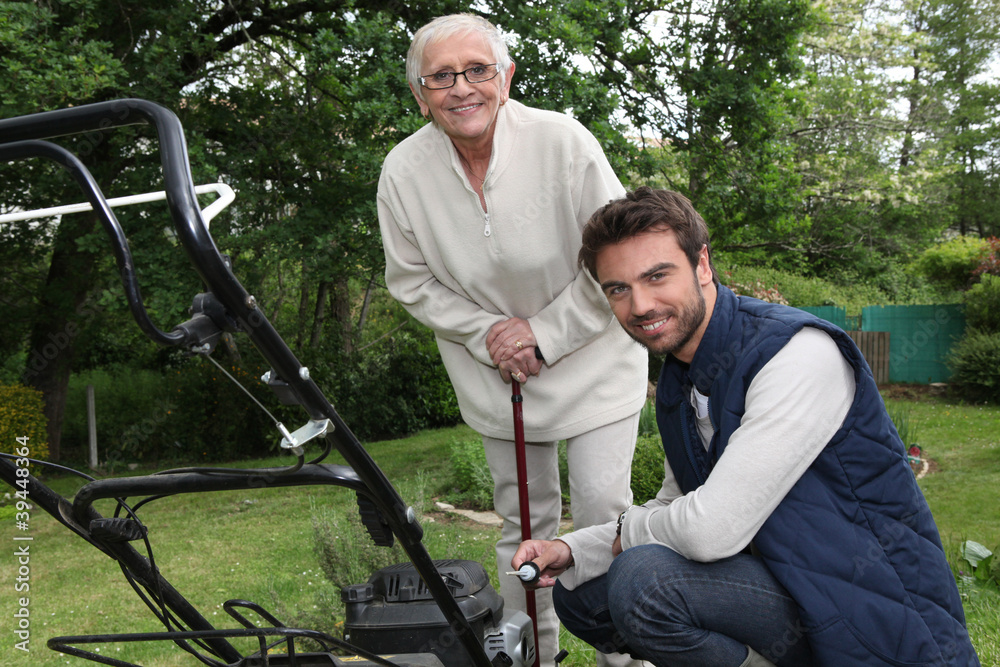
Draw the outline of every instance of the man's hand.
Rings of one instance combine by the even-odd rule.
[[[615,558],[623,552],[623,548],[621,542],[621,535],[616,535],[615,539],[612,545],[612,553]]]
[[[541,576],[538,582],[533,585],[525,584],[526,589],[541,588],[554,586],[557,577],[573,564],[572,552],[568,544],[560,540],[527,540],[520,545],[511,561],[514,570],[518,570],[525,561],[534,561],[541,571]]]

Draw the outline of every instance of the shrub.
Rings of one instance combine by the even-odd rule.
[[[968,399],[977,402],[985,402],[1000,403],[1000,332],[988,332],[969,328],[965,335],[953,348],[948,359],[948,364],[953,372],[952,381],[960,393]]]
[[[641,436],[637,439],[635,452],[632,466],[631,487],[634,504],[642,504],[655,497],[661,488],[664,477],[664,463],[665,455],[659,434]]]
[[[460,421],[457,399],[440,358],[432,332],[422,327],[414,332],[402,331],[372,347],[347,357],[337,353],[315,361],[309,365],[315,369],[314,378],[327,393],[335,398],[338,412],[354,433],[363,441],[380,440],[401,437],[423,429],[454,425]]]
[[[970,579],[981,581],[995,589],[1000,585],[1000,559],[996,558],[994,552],[990,550],[980,543],[967,539],[960,547],[961,558],[971,571],[971,575],[965,575]]]
[[[83,446],[87,439],[85,408],[86,384],[95,385],[99,457],[103,465],[112,467],[121,462],[182,460],[186,462],[219,461],[267,455],[278,448],[281,436],[270,417],[212,363],[195,357],[164,373],[125,368],[90,371],[71,378],[64,432],[66,446]],[[247,363],[222,364],[226,371],[293,431],[308,419],[302,409],[281,407],[274,395],[259,379],[267,368]]]
[[[973,272],[973,276],[982,276],[987,274],[996,276],[1000,276],[1000,238],[995,237],[986,238],[987,249],[986,253],[982,258],[979,264]]]
[[[308,415],[300,406],[283,406],[260,378],[268,369],[266,365],[249,361],[220,361],[226,373],[206,359],[186,358],[164,372],[119,368],[89,371],[71,377],[64,431],[64,448],[84,448],[87,441],[85,393],[88,383],[95,387],[99,452],[103,465],[150,460],[219,461],[269,455],[278,449],[281,437],[271,418],[225,375],[231,376],[292,432],[307,421]],[[456,424],[460,418],[456,399],[431,335],[401,333],[370,350],[347,357],[336,353],[305,360],[314,380],[326,393],[349,428],[363,441],[401,437],[419,430]]]
[[[912,445],[917,444],[916,433],[916,429],[910,418],[910,409],[900,406],[893,406],[888,409],[888,413],[904,445],[907,449]]]
[[[647,400],[644,404],[641,410],[638,431],[638,436],[654,436],[658,435],[658,426],[656,421],[655,404],[653,400]]]
[[[732,288],[740,294],[755,296],[753,286],[759,286],[759,292],[774,290],[788,303],[794,306],[844,305],[838,296],[833,285],[824,280],[809,278],[772,268],[751,266],[734,265],[724,269],[719,265],[720,277],[722,283]],[[744,291],[739,286],[746,286]]]
[[[47,423],[44,414],[44,405],[41,392],[21,385],[0,385],[0,452],[13,454],[22,442],[26,442],[30,452],[30,458],[47,459],[49,455],[47,439]]]
[[[966,322],[968,327],[992,333],[1000,333],[1000,275],[983,274],[980,282],[976,283],[966,294],[965,303]]]
[[[745,284],[737,282],[731,282],[727,285],[736,295],[749,296],[767,302],[788,305],[788,301],[784,298],[776,285],[767,286],[759,278],[749,284]]]
[[[950,240],[936,244],[923,252],[912,265],[914,271],[947,290],[962,290],[967,288],[972,274],[987,251],[987,243],[981,238],[966,236],[959,236]]]
[[[467,505],[477,510],[488,511],[493,509],[493,500],[494,484],[487,462],[484,448],[480,440],[454,440],[450,447],[450,457],[453,472],[452,491],[447,498],[454,504]]]
[[[333,509],[318,504],[311,499],[311,520],[313,531],[313,546],[322,570],[330,582],[339,589],[355,584],[365,583],[373,572],[388,566],[408,560],[398,541],[391,547],[380,547],[375,544],[356,513],[345,516]]]
[[[74,449],[86,450],[88,443],[88,428],[86,398],[88,385],[94,390],[98,451],[99,457],[104,460],[111,456],[119,459],[122,452],[122,436],[131,427],[148,426],[143,423],[148,416],[161,414],[157,407],[165,398],[164,376],[160,372],[118,368],[114,370],[103,369],[86,371],[71,376],[67,396],[66,408],[62,430],[62,450],[67,454]],[[155,435],[146,428],[147,436]]]
[[[863,307],[875,304],[892,303],[893,299],[876,287],[864,281],[844,278],[850,282],[840,284],[815,277],[809,277],[767,267],[735,265],[724,265],[721,259],[717,264],[722,283],[741,293],[781,303],[781,299],[795,307],[828,306],[841,306],[853,315],[860,314]]]
[[[279,447],[281,435],[270,416],[232,381],[237,382],[292,432],[308,420],[306,413],[298,406],[281,406],[273,393],[260,379],[268,369],[266,365],[249,362],[220,362],[226,373],[206,359],[196,358],[165,374],[163,383],[166,390],[151,412],[136,416],[132,428],[122,433],[121,447],[125,453],[138,457],[181,458],[187,462],[208,461],[222,461],[273,454]]]

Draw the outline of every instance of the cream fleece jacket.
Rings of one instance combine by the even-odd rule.
[[[566,439],[635,414],[642,407],[646,392],[647,354],[626,335],[614,319],[599,286],[576,264],[582,228],[594,210],[625,193],[595,138],[579,122],[559,113],[537,110],[510,100],[498,113],[492,155],[483,190],[487,204],[486,214],[463,170],[451,140],[437,125],[429,124],[396,146],[385,159],[378,189],[378,212],[386,260],[386,280],[390,292],[416,319],[433,329],[465,422],[484,436],[513,440],[511,390],[492,363],[484,340],[495,323],[517,316],[528,321],[546,361],[540,373],[522,385],[525,439],[536,442]]]

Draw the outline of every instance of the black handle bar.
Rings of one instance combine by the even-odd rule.
[[[422,541],[422,529],[405,503],[278,333],[257,306],[256,301],[240,283],[211,238],[197,202],[182,125],[175,114],[161,105],[141,99],[122,99],[0,120],[0,159],[20,159],[37,150],[37,155],[55,160],[74,173],[109,231],[124,281],[133,268],[124,235],[86,168],[66,151],[42,140],[65,135],[99,132],[136,124],[152,124],[157,132],[167,203],[180,241],[200,278],[225,309],[228,317],[244,331],[313,420],[329,419],[333,426],[327,436],[367,488],[372,499],[407,554],[477,667],[490,667],[489,660],[472,627],[438,573]],[[181,345],[187,337],[182,329],[165,334],[153,325],[143,307],[136,283],[126,287],[130,308],[146,334],[161,344]]]
[[[160,330],[151,320],[144,306],[132,256],[123,230],[92,175],[77,157],[61,146],[46,141],[29,140],[5,144],[0,143],[0,162],[36,157],[47,158],[64,166],[75,179],[96,212],[110,238],[129,306],[135,320],[144,333],[155,342],[165,345],[179,345],[184,343],[185,332],[176,330],[169,333]]]

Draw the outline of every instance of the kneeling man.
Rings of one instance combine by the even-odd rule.
[[[585,227],[580,261],[601,286],[619,323],[636,341],[665,357],[656,392],[657,421],[666,454],[664,483],[655,500],[628,508],[615,523],[588,527],[553,541],[524,541],[513,558],[514,569],[531,559],[543,569],[539,586],[554,586],[555,607],[565,627],[604,653],[626,652],[659,666],[876,665],[980,665],[966,629],[960,598],[931,513],[910,469],[903,446],[863,357],[845,332],[798,309],[738,296],[720,284],[712,263],[707,226],[688,200],[676,193],[641,188],[597,211]]]

